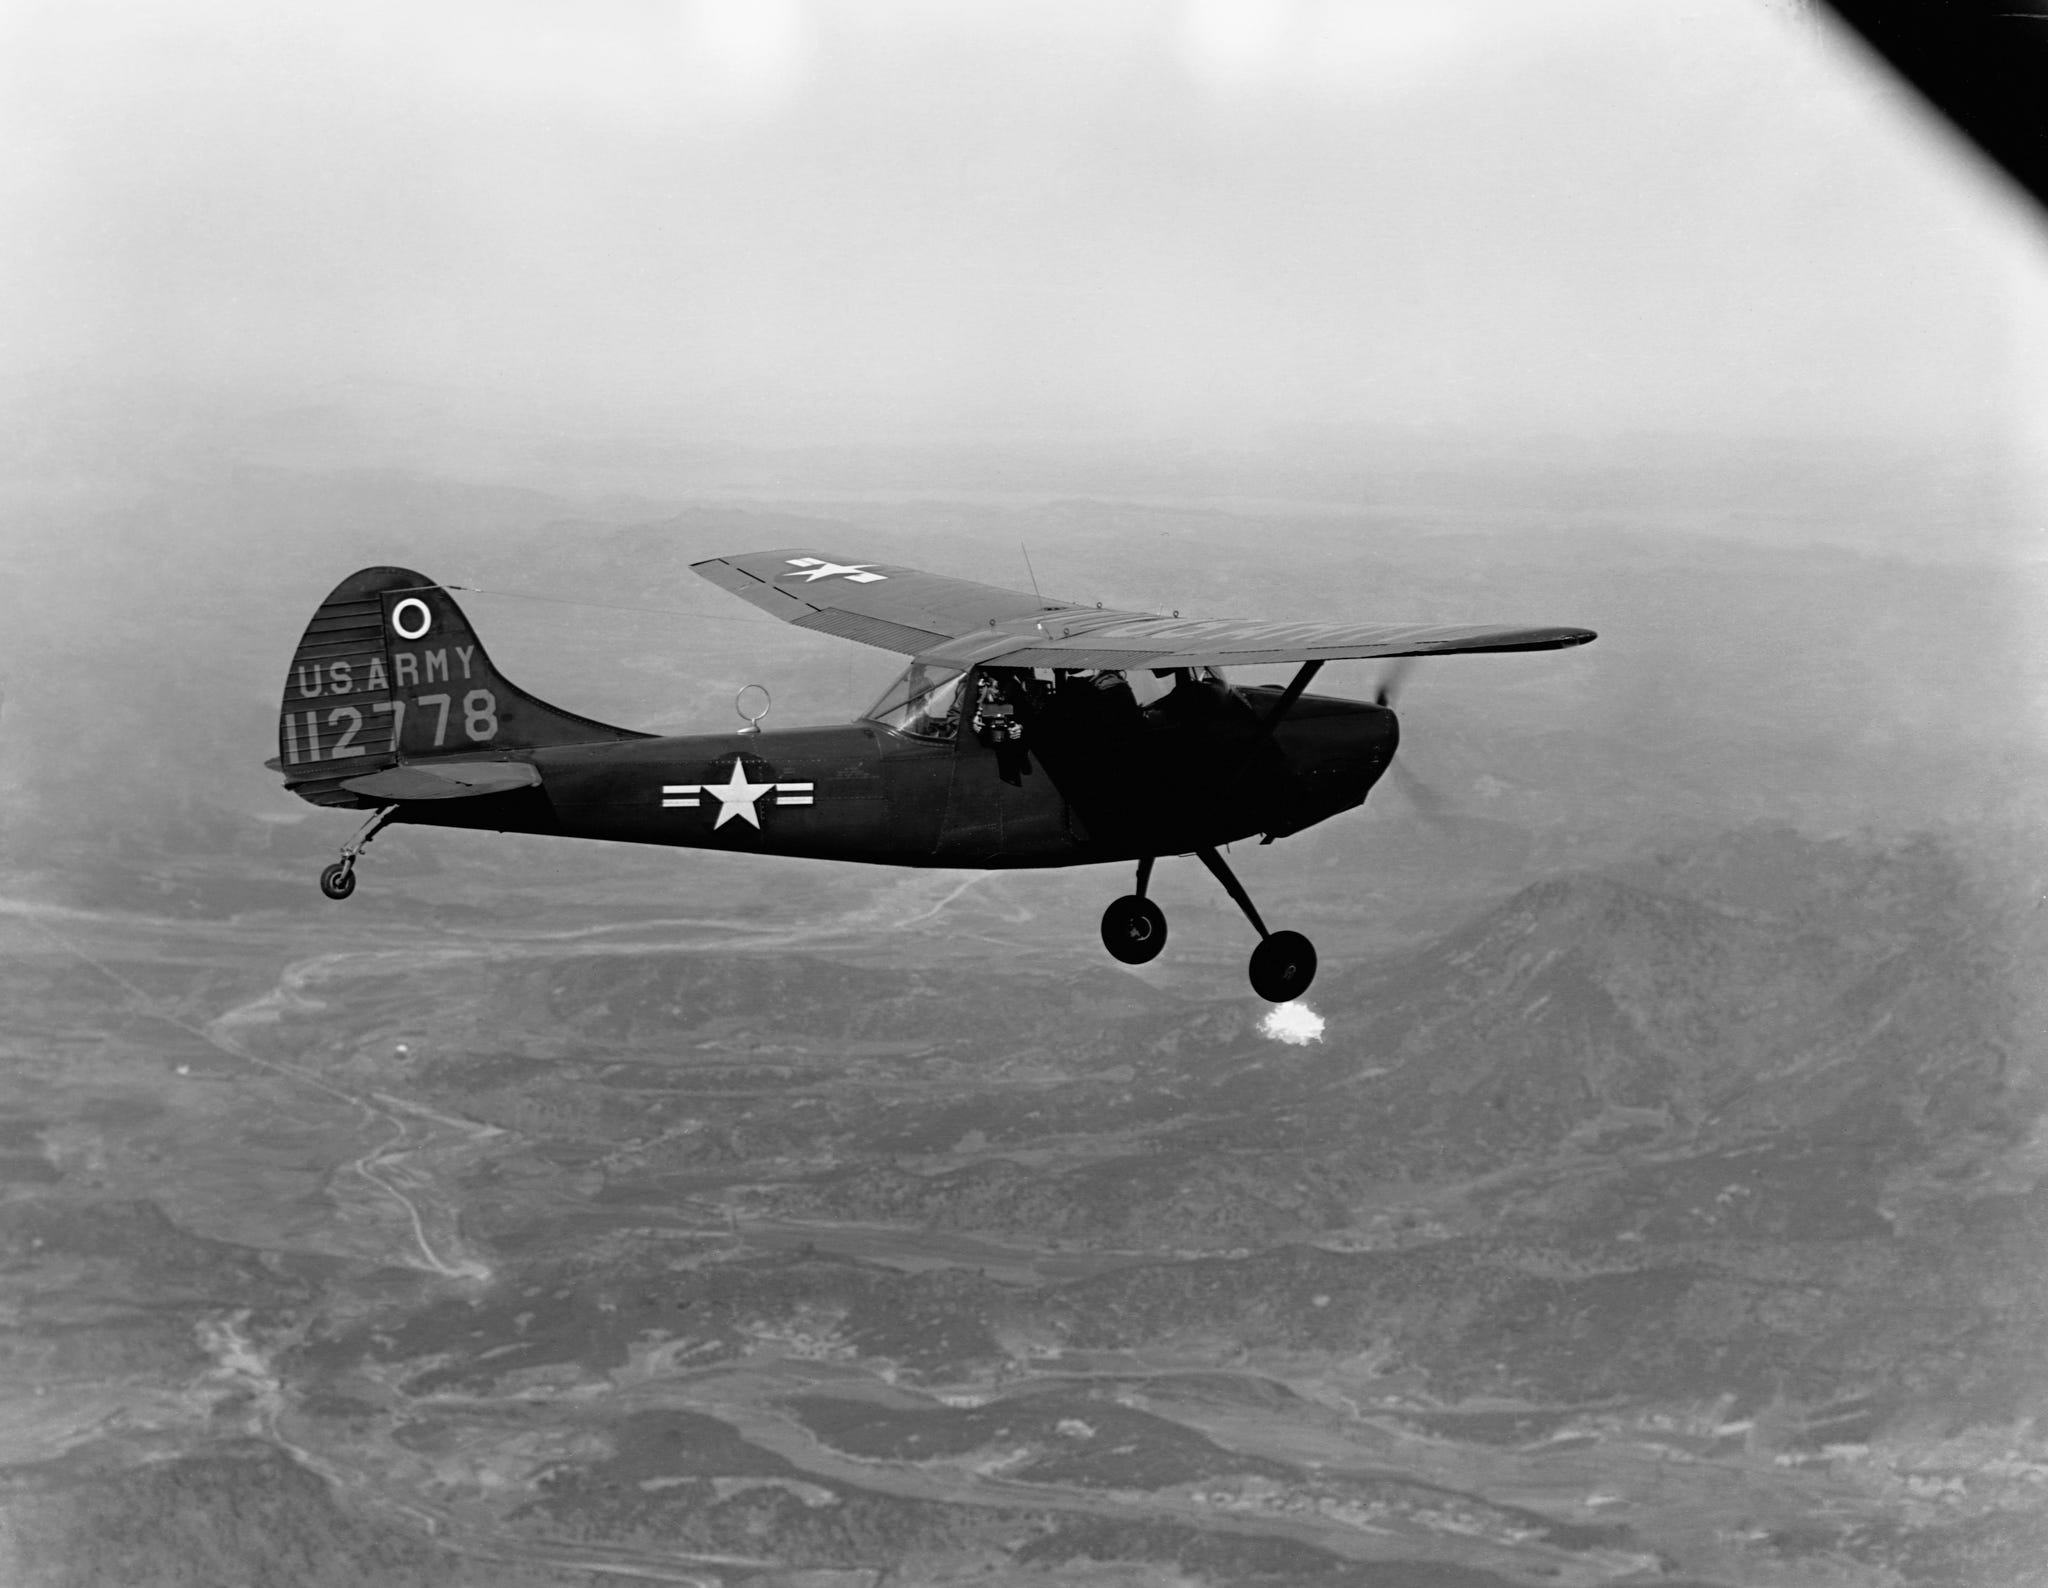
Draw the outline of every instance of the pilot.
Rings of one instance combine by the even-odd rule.
[[[1212,722],[1226,710],[1229,698],[1227,687],[1212,673],[1205,669],[1174,669],[1161,681],[1168,686],[1144,706],[1143,716],[1149,727],[1191,727]]]
[[[1120,737],[1136,724],[1137,707],[1123,673],[1112,670],[1078,669],[1060,671],[1057,698],[1062,725],[1086,737]]]
[[[1135,708],[1137,703],[1130,684],[1123,672],[1104,668],[1095,675],[1092,682],[1101,702],[1114,717],[1127,717]]]

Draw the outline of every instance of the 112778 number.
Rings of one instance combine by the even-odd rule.
[[[322,759],[347,759],[372,753],[356,741],[366,725],[363,710],[347,705],[326,712],[324,726],[331,734],[326,746],[321,745],[322,713],[311,711],[286,713],[282,719],[283,759],[287,765]],[[489,689],[476,689],[463,696],[460,711],[460,728],[467,742],[487,743],[494,739],[499,727],[495,694]],[[435,711],[432,748],[446,747],[454,701],[448,693],[419,695],[413,704]],[[372,714],[391,717],[389,748],[395,751],[401,747],[407,703],[401,699],[375,702],[369,708]]]

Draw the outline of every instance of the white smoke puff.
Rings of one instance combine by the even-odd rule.
[[[1267,1037],[1291,1045],[1300,1046],[1322,1041],[1326,1021],[1304,1003],[1296,1001],[1274,1006],[1260,1022],[1259,1030]]]

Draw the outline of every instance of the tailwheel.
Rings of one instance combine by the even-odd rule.
[[[1167,937],[1167,923],[1163,911],[1149,899],[1134,894],[1119,898],[1108,906],[1102,919],[1101,934],[1105,947],[1114,958],[1125,964],[1144,964],[1156,958],[1163,948]]]
[[[1261,998],[1274,1003],[1292,1002],[1306,992],[1314,977],[1317,966],[1317,956],[1310,940],[1296,931],[1279,931],[1266,936],[1254,951],[1250,961],[1250,979],[1254,990]]]
[[[340,859],[323,869],[319,877],[319,886],[326,897],[334,901],[346,900],[355,890],[354,868],[358,857],[371,840],[397,815],[400,807],[395,803],[377,811],[350,841],[342,846]]]

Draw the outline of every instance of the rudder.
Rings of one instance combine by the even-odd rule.
[[[290,786],[329,782],[337,803],[355,803],[338,782],[405,762],[434,757],[502,758],[522,749],[647,737],[551,706],[510,683],[494,669],[462,610],[447,591],[411,570],[378,566],[349,575],[321,604],[300,640],[287,675],[278,727],[278,766]],[[322,791],[302,788],[310,799]]]

